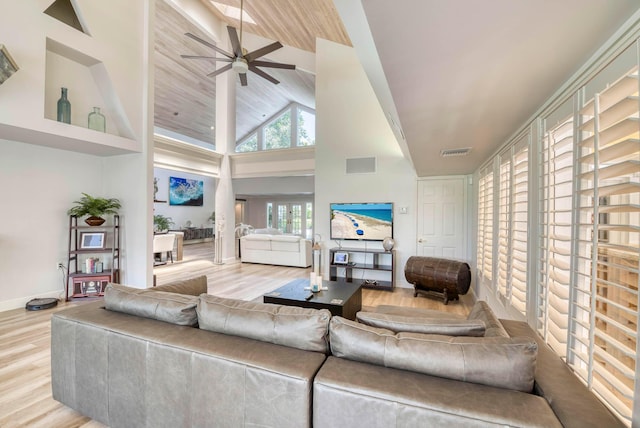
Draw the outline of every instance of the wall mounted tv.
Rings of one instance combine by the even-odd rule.
[[[383,241],[385,237],[393,237],[393,203],[330,203],[331,218],[330,229],[330,239],[335,240],[356,240]]]

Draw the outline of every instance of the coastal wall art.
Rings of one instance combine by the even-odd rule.
[[[174,177],[169,177],[169,201],[170,205],[179,206],[203,206],[203,186],[204,184],[202,180],[197,180]]]

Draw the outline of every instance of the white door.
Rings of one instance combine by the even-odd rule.
[[[276,228],[285,233],[289,233],[304,236],[303,232],[305,229],[305,224],[306,216],[303,215],[303,203],[278,203],[276,211]]]
[[[466,250],[467,246],[467,236],[466,227],[467,223],[466,194],[466,177],[424,179],[418,181],[418,213],[417,236],[417,254],[423,256],[462,260],[467,260]]]

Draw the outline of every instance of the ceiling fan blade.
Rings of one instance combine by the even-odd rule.
[[[222,73],[231,69],[232,68],[232,64],[228,64],[223,67],[218,69],[207,75],[209,77],[214,77]]]
[[[268,61],[263,61],[257,60],[259,61],[252,61],[251,64],[255,66],[268,67],[272,68],[289,69],[295,70],[296,66],[292,64],[288,64],[272,62]]]
[[[247,77],[246,73],[240,73],[239,75],[242,87],[243,86],[247,86]]]
[[[249,70],[250,70],[258,75],[271,82],[275,84],[279,84],[280,82],[279,81],[263,71],[259,69],[251,64],[249,66]]]
[[[234,56],[227,52],[210,43],[199,37],[191,33],[185,33],[185,36],[189,37],[194,40],[195,40],[208,47],[209,47],[217,52],[218,52],[229,58],[233,59],[235,57]]]
[[[227,58],[213,57],[209,56],[189,55],[179,55],[183,58],[188,59],[208,59],[218,61],[227,62],[231,62],[234,60]]]
[[[250,63],[255,60],[276,50],[283,47],[283,46],[280,42],[276,41],[276,42],[251,52],[243,57]]]
[[[229,36],[233,52],[234,52],[237,57],[242,57],[242,50],[236,29],[235,28],[231,26],[227,26]]]

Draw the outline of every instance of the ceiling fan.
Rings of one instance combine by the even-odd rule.
[[[231,26],[227,26],[228,31],[233,53],[229,53],[191,33],[185,33],[185,36],[197,41],[223,55],[224,58],[219,57],[192,55],[181,55],[182,58],[191,59],[212,59],[216,61],[226,62],[230,63],[206,75],[209,77],[214,77],[229,70],[235,71],[239,76],[242,86],[247,86],[247,71],[251,71],[263,78],[275,84],[279,84],[279,81],[257,67],[261,67],[287,69],[295,70],[295,65],[259,60],[258,59],[284,46],[278,41],[271,44],[250,52],[242,48],[243,0],[241,0],[240,15],[240,38],[235,28]]]

